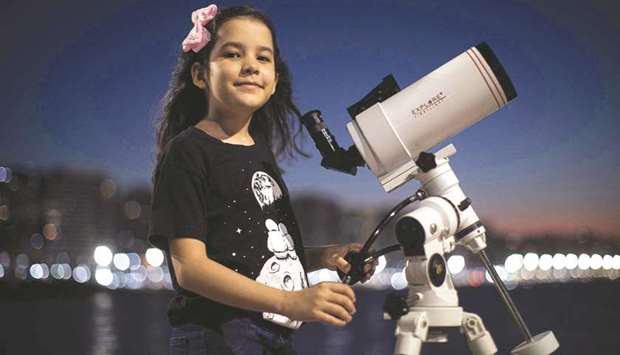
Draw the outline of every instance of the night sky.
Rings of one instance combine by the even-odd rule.
[[[620,158],[618,144],[620,136],[620,72],[616,66],[620,59],[620,5],[615,1],[365,1],[325,2],[307,1],[250,2],[269,14],[275,24],[283,56],[292,71],[295,96],[301,110],[319,109],[342,146],[353,144],[344,126],[350,121],[345,108],[360,99],[386,75],[393,72],[402,89],[480,41],[486,41],[496,53],[513,82],[519,96],[501,110],[450,140],[458,149],[451,164],[479,214],[500,227],[516,233],[545,230],[569,233],[589,229],[618,236],[620,224]],[[149,183],[154,157],[154,124],[159,101],[166,89],[183,38],[191,28],[190,11],[210,4],[196,1],[25,1],[3,1],[0,12],[0,71],[1,85],[0,165],[42,168],[60,165],[102,170],[126,188]],[[284,164],[286,181],[294,197],[311,191],[354,205],[396,203],[419,187],[414,181],[387,195],[369,170],[363,169],[354,177],[322,169],[313,144],[307,139],[306,149],[314,158]],[[239,3],[219,2],[223,6]]]

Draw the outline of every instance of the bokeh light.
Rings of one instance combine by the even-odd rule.
[[[528,253],[524,256],[523,261],[523,265],[525,269],[529,271],[533,271],[538,267],[539,257],[537,254],[533,253]]]
[[[602,268],[605,270],[611,270],[613,266],[613,257],[610,255],[604,255],[602,261]]]
[[[163,281],[164,275],[163,271],[161,267],[149,267],[147,271],[147,277],[151,282],[155,283],[159,283]]]
[[[4,267],[1,263],[0,265],[0,278],[3,278],[5,274]]]
[[[7,183],[11,182],[12,176],[12,172],[10,168],[6,167],[0,167],[0,183]]]
[[[95,272],[95,279],[97,283],[101,285],[106,287],[112,284],[114,277],[110,269],[108,268],[97,268]]]
[[[45,224],[42,231],[45,238],[48,240],[52,241],[57,239],[59,235],[59,229],[57,225],[50,223],[46,224]]]
[[[133,271],[138,269],[141,265],[141,260],[140,256],[136,253],[129,253],[126,255],[128,255],[130,262],[130,264],[129,269]]]
[[[112,251],[111,251],[109,247],[105,246],[97,246],[94,251],[93,256],[96,263],[101,267],[105,267],[109,266],[112,261],[113,257]]]
[[[140,217],[142,210],[141,206],[137,201],[129,200],[131,201],[127,201],[124,205],[124,211],[127,218],[131,220],[134,220]]]
[[[35,279],[39,279],[43,278],[43,269],[40,264],[32,264],[30,268],[30,273],[31,277]]]
[[[495,265],[494,267],[496,272],[502,281],[506,281],[508,277],[508,274],[504,266],[499,265]],[[485,271],[485,276],[486,280],[490,283],[494,283],[493,279],[488,271]]]
[[[15,275],[16,278],[22,280],[26,280],[26,279],[28,276],[28,267],[16,267],[14,271]]]
[[[29,258],[27,254],[22,253],[18,255],[17,256],[15,261],[16,265],[16,268],[28,268],[29,264]]]
[[[590,268],[593,270],[597,270],[601,268],[602,266],[603,259],[601,255],[597,254],[593,254],[590,258]]]
[[[64,276],[65,271],[64,267],[61,266],[63,265],[55,263],[57,264],[52,264],[51,269],[51,274],[54,279],[56,279],[60,280],[65,278],[65,274]]]
[[[461,255],[453,255],[448,258],[447,265],[450,272],[450,273],[454,275],[458,274],[464,270],[465,266],[465,260],[463,256]]]
[[[377,275],[382,272],[385,268],[387,264],[386,256],[382,255],[377,260],[378,263],[375,269],[375,272],[373,276],[376,275]]]
[[[110,179],[104,179],[101,183],[99,187],[100,194],[103,199],[109,199],[113,197],[117,189],[116,185],[114,181]]]
[[[144,266],[140,266],[138,269],[130,274],[132,278],[133,278],[140,283],[142,283],[146,280],[147,276],[147,272],[145,267]]]
[[[43,248],[45,241],[45,240],[42,234],[38,233],[34,233],[31,237],[30,240],[30,244],[33,249],[39,250]]]
[[[553,265],[553,257],[549,254],[542,254],[539,259],[538,265],[539,269],[544,270],[542,271],[547,271],[551,269]]]
[[[552,263],[554,270],[561,270],[565,268],[566,266],[566,258],[565,254],[557,253],[553,255]]]
[[[620,255],[614,255],[612,263],[612,268],[615,270],[620,270]]]
[[[128,255],[124,253],[116,253],[118,254],[114,254],[113,261],[115,268],[119,270],[124,271],[128,269],[130,265],[130,259]]]
[[[62,268],[63,272],[62,278],[66,280],[67,280],[71,279],[72,273],[72,269],[70,265],[66,263],[62,263],[64,264],[60,264],[60,268]]]
[[[586,254],[580,254],[578,259],[578,263],[577,265],[580,270],[587,270],[590,266],[590,256]]]
[[[523,266],[523,259],[524,259],[523,255],[519,254],[512,254],[507,257],[505,261],[504,266],[507,272],[512,273],[518,272]]]
[[[87,265],[79,265],[74,268],[72,273],[73,279],[77,282],[82,284],[88,282],[91,278],[91,272]]]
[[[403,271],[394,273],[391,277],[390,281],[391,287],[395,290],[401,290],[406,288],[408,284],[406,279],[404,269]]]
[[[566,255],[565,262],[566,269],[571,270],[575,269],[578,265],[578,259],[577,255],[570,253]]]
[[[473,270],[468,273],[467,280],[467,284],[471,287],[477,287],[481,286],[484,282],[485,277],[485,273],[484,273],[480,271]]]
[[[157,267],[162,265],[164,260],[164,255],[162,251],[160,249],[156,248],[150,248],[146,250],[145,257],[148,264],[152,266]]]

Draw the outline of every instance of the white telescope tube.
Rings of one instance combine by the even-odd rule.
[[[357,115],[353,121],[346,125],[358,150],[371,170],[380,180],[386,191],[390,191],[405,182],[416,167],[414,162],[420,153],[459,133],[505,105],[509,101],[516,97],[515,89],[500,63],[485,42],[473,47],[384,101],[376,104]]]

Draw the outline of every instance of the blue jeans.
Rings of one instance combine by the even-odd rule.
[[[217,329],[209,328],[194,324],[190,324],[173,327],[169,341],[169,355],[292,355],[296,355],[293,345],[292,337],[290,332],[283,332],[278,330],[278,326],[265,321],[248,318],[237,318],[224,323]]]

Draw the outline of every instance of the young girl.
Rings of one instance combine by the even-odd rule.
[[[170,350],[172,354],[294,354],[290,333],[305,321],[318,321],[339,326],[345,325],[355,312],[355,294],[349,286],[339,283],[322,283],[308,288],[306,272],[321,268],[348,270],[351,266],[342,258],[348,251],[362,249],[360,244],[304,248],[291,206],[288,193],[272,151],[290,156],[300,151],[294,140],[292,125],[300,114],[293,102],[289,73],[280,55],[272,25],[262,13],[250,7],[232,7],[218,11],[214,4],[192,13],[193,28],[182,43],[183,50],[164,101],[163,113],[158,128],[158,151],[149,239],[154,245],[167,251],[168,263],[177,295],[170,302],[168,315],[172,328]],[[370,277],[375,268],[368,266],[366,278]]]

